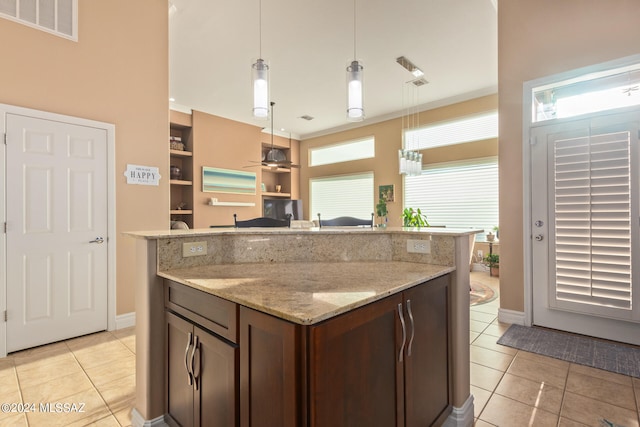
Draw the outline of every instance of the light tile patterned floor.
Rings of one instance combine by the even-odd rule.
[[[17,404],[11,409],[18,410],[19,403],[33,412],[6,412],[6,406],[0,412],[0,426],[29,426],[34,427],[47,426],[130,426],[135,396],[135,336],[134,327],[117,331],[98,333],[11,354],[6,358],[0,360],[0,404]],[[56,407],[56,403],[67,406]],[[45,410],[49,403],[49,413]]]
[[[496,426],[513,427],[527,426],[596,427],[618,426],[640,427],[640,379],[570,363],[496,344],[497,340],[509,325],[497,322],[499,298],[489,303],[471,307],[470,353],[471,357],[471,390],[474,397],[476,427]],[[498,279],[481,272],[472,272],[472,279],[497,289]],[[601,423],[602,418],[613,424]]]
[[[499,298],[489,303],[471,307],[470,351],[471,355],[471,390],[474,397],[476,427],[497,426],[509,427],[532,426],[588,427],[607,427],[599,422],[603,417],[618,426],[640,427],[640,380],[497,345],[497,340],[509,325],[497,323]],[[26,414],[0,412],[0,426],[127,426],[131,425],[131,411],[134,406],[135,386],[135,336],[133,327],[125,330],[99,333],[16,353],[0,360],[0,403],[85,403],[84,413],[63,414],[35,412]],[[483,272],[472,272],[472,279],[498,289],[498,280]]]

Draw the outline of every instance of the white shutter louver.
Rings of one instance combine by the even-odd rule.
[[[631,267],[631,171],[630,136],[628,131],[583,136],[554,140],[554,150],[555,232],[556,236],[555,255],[555,274],[556,288],[554,305],[562,307],[564,302],[569,303],[588,304],[627,310],[631,309],[632,272]]]

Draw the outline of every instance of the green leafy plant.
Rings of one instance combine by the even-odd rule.
[[[489,254],[485,256],[484,260],[487,265],[491,268],[499,267],[499,254]]]
[[[384,198],[380,198],[378,203],[376,206],[376,213],[378,217],[385,217],[388,215],[388,211],[386,201]]]
[[[420,209],[415,210],[412,208],[405,208],[402,215],[403,223],[403,227],[429,227],[429,224],[427,220],[426,215],[422,214]]]

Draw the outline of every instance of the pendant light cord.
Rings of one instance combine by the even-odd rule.
[[[353,3],[353,29],[354,49],[354,60],[357,60],[356,51],[356,0],[354,0]]]
[[[259,58],[262,58],[262,53],[261,55],[262,47],[262,0],[259,0]]]

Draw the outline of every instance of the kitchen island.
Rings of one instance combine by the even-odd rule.
[[[134,233],[140,263],[136,286],[137,384],[134,425],[161,425],[162,420],[189,425],[206,425],[214,419],[225,425],[260,426],[387,425],[472,425],[473,401],[469,391],[469,242],[475,231],[432,229],[344,229],[229,229]],[[204,255],[184,257],[183,251],[194,247]]]

